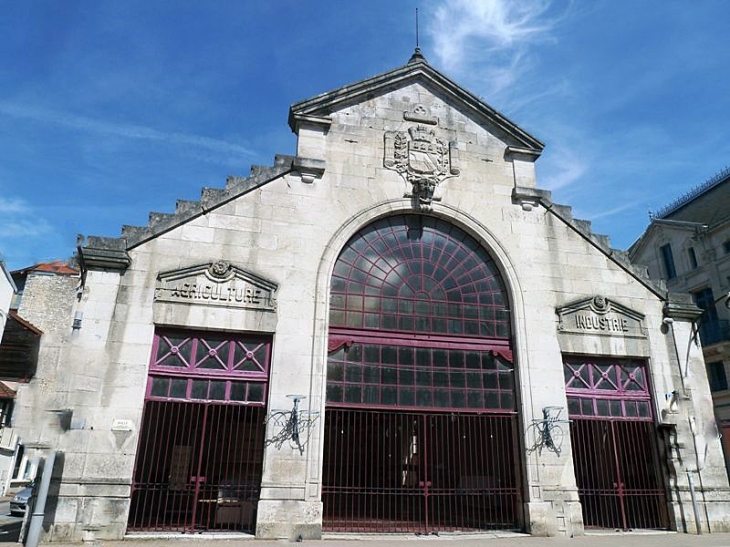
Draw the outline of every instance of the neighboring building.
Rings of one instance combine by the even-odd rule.
[[[694,303],[704,311],[697,325],[707,369],[707,374],[714,403],[715,413],[723,435],[726,458],[730,467],[730,362],[730,274],[730,169],[726,169],[654,215],[646,231],[629,250],[633,263],[645,265],[651,278],[664,280],[670,291],[691,293]]]
[[[62,453],[56,472],[57,495],[47,514],[47,539],[57,541],[121,538],[127,533],[249,531],[262,538],[317,538],[324,531],[423,533],[517,528],[538,535],[574,535],[589,527],[730,531],[730,494],[718,437],[705,435],[714,419],[701,351],[688,338],[699,309],[686,297],[672,295],[637,272],[622,254],[537,187],[534,166],[544,144],[431,67],[417,51],[405,66],[291,106],[289,124],[298,137],[296,156],[278,156],[272,167],[254,167],[249,178],[230,177],[224,189],[203,188],[201,201],[178,201],[175,214],[151,213],[148,227],[123,227],[121,238],[88,237],[79,247],[80,278],[60,280],[51,320],[26,279],[21,311],[44,332],[36,375],[19,389],[15,423],[40,456],[52,449]],[[53,353],[45,351],[48,333],[53,332]],[[662,328],[671,318],[676,340]]]
[[[9,273],[11,279],[17,290],[10,303],[10,308],[0,344],[0,454],[0,494],[4,495],[10,488],[17,488],[26,484],[35,476],[37,463],[32,450],[46,447],[22,438],[13,424],[14,402],[18,386],[31,382],[40,364],[57,363],[59,351],[68,341],[71,324],[71,312],[79,283],[79,271],[60,261],[39,264]],[[49,392],[58,389],[56,385],[44,385],[41,377],[36,385],[43,387],[36,396],[46,398]],[[34,414],[34,420],[48,421],[50,414],[42,411]]]

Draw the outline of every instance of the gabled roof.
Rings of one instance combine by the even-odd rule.
[[[539,156],[545,145],[539,140],[522,129],[503,115],[429,65],[418,49],[406,65],[330,92],[318,95],[313,98],[293,104],[290,109],[289,125],[296,134],[299,119],[323,117],[344,106],[364,101],[375,95],[385,93],[418,82],[451,98],[474,117],[498,128],[513,140],[515,144],[531,155]]]

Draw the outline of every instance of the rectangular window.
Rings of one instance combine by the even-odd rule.
[[[668,279],[672,279],[676,277],[676,271],[671,246],[668,244],[661,246],[660,249],[665,272]]]
[[[723,243],[723,250],[725,254],[730,254],[730,240],[728,240]]]
[[[727,390],[728,388],[726,373],[723,362],[710,362],[712,363],[707,363],[708,379],[710,386],[712,392]]]
[[[691,293],[695,303],[703,311],[699,321],[699,328],[700,338],[704,346],[708,346],[716,343],[726,338],[726,322],[719,320],[718,314],[712,289],[708,287],[705,288]]]
[[[688,250],[688,254],[690,266],[691,269],[695,269],[698,267],[698,263],[695,251],[693,247],[689,247]]]

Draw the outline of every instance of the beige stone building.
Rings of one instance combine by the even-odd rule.
[[[81,275],[62,343],[39,363],[35,378],[20,389],[16,424],[41,452],[58,451],[54,498],[47,515],[50,540],[117,538],[138,533],[247,532],[262,538],[313,538],[327,532],[438,532],[510,529],[541,535],[579,535],[587,528],[730,531],[730,494],[700,349],[688,339],[699,308],[652,282],[583,222],[538,187],[534,167],[544,144],[430,66],[417,51],[405,66],[291,106],[288,122],[298,138],[295,156],[277,156],[272,167],[254,167],[249,178],[229,177],[224,188],[205,188],[198,202],[179,201],[173,213],[151,213],[148,227],[123,227],[121,238],[88,237],[79,248]]]
[[[730,170],[727,169],[667,206],[655,215],[646,231],[629,250],[632,262],[646,266],[651,277],[658,280],[663,280],[670,291],[690,293],[695,304],[703,310],[696,329],[701,342],[718,425],[723,435],[726,460],[730,463],[730,390],[728,384],[730,372],[730,277]]]

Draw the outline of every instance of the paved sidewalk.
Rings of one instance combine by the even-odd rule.
[[[352,536],[338,535],[315,541],[305,540],[300,544],[304,547],[353,547],[357,544],[367,547],[413,547],[416,543],[429,547],[474,547],[692,547],[696,546],[713,547],[730,547],[730,533],[720,534],[705,534],[700,536],[672,533],[608,533],[568,538],[539,538],[517,534],[483,534],[428,536],[394,536],[388,535]],[[258,540],[251,538],[226,539],[226,535],[200,536],[182,534],[173,536],[140,538],[129,537],[121,541],[95,541],[84,544],[89,547],[168,547],[180,545],[184,547],[272,547],[285,544],[296,544],[285,540]],[[80,544],[64,544],[52,543],[47,547],[67,547]]]

